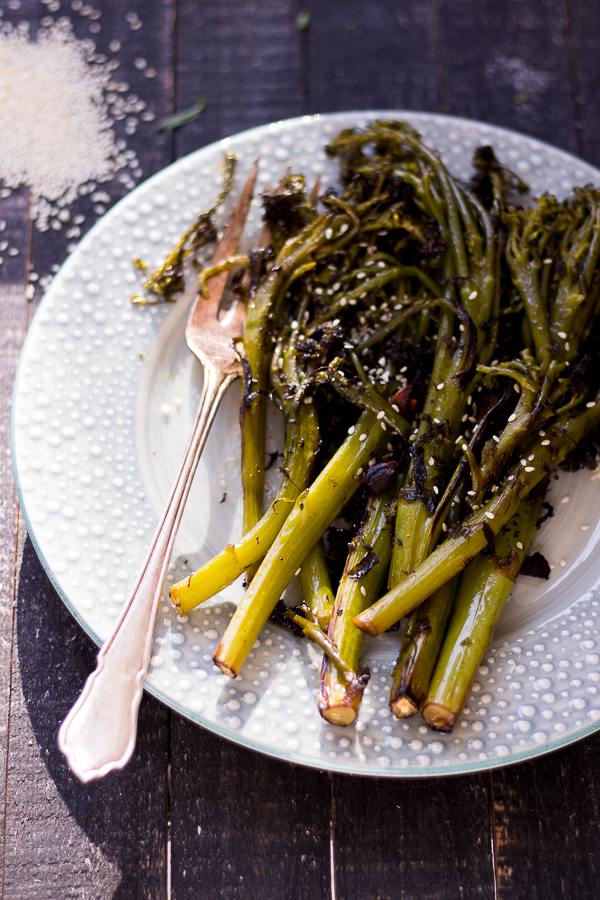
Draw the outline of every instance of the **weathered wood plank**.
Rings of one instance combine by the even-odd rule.
[[[536,760],[492,773],[492,781],[496,859],[498,870],[498,900],[546,900],[559,897],[568,900],[590,900],[597,897],[600,874],[600,863],[597,850],[600,840],[600,735],[596,734],[570,747]]]
[[[333,815],[335,896],[340,900],[451,900],[460,897],[493,900],[494,892],[488,777],[484,774],[474,776],[420,780],[380,780],[333,776]]]
[[[596,165],[600,165],[600,98],[598,94],[598,85],[600,81],[600,7],[592,0],[569,0],[566,4],[571,66],[578,128],[580,132],[580,152],[583,157]]]
[[[15,574],[18,558],[17,535],[17,500],[12,473],[10,426],[11,398],[18,359],[25,332],[27,314],[25,292],[27,255],[29,234],[28,219],[28,195],[26,190],[19,190],[3,201],[0,210],[0,240],[8,245],[0,253],[3,259],[0,269],[0,799],[0,814],[4,820],[11,672],[13,637],[13,611]],[[0,833],[0,853],[4,852],[4,828]]]
[[[161,900],[167,896],[167,745],[166,741],[168,710],[150,697],[142,699],[138,745],[127,769],[84,787],[70,773],[55,741],[58,727],[81,690],[83,677],[92,669],[96,651],[54,591],[28,538],[25,546],[19,581],[16,617],[16,650],[13,664],[4,891],[5,900],[63,900],[66,896],[90,900],[106,900],[107,896],[121,900]]]
[[[438,104],[431,12],[429,3],[404,0],[396,4],[378,0],[366,3],[359,0],[328,0],[328,3],[310,3],[311,22],[307,33],[308,47],[310,112],[319,112],[358,109],[435,109]]]
[[[176,109],[186,109],[202,96],[206,97],[206,108],[201,117],[176,132],[176,150],[179,157],[220,138],[262,123],[299,115],[304,113],[301,70],[301,36],[295,26],[296,4],[290,0],[252,0],[230,0],[226,3],[215,3],[210,0],[190,0],[179,5],[176,28],[177,53],[176,76]]]
[[[562,4],[561,0],[530,0],[526,3],[515,0],[499,3],[494,0],[434,0],[437,12],[442,77],[441,96],[443,110],[452,114],[480,119],[527,133],[574,152],[577,148],[573,102]]]
[[[174,714],[172,718],[172,780],[171,784],[172,846],[172,900],[195,900],[200,894],[204,900],[330,900],[330,864],[329,855],[330,825],[330,787],[328,775],[273,760],[229,743],[203,730]]]

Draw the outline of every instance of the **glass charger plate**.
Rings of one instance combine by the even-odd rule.
[[[13,410],[13,450],[19,493],[31,538],[57,590],[77,620],[98,644],[108,636],[132,585],[177,470],[199,397],[201,374],[182,337],[190,294],[173,305],[133,306],[129,298],[140,290],[140,276],[131,263],[134,255],[157,267],[199,210],[207,207],[221,185],[223,151],[234,151],[239,160],[233,196],[256,157],[261,157],[258,188],[277,182],[288,167],[306,173],[309,183],[321,174],[323,187],[335,181],[335,166],[326,157],[322,147],[337,130],[382,116],[404,118],[419,130],[458,177],[469,177],[471,152],[480,144],[492,144],[500,158],[527,180],[535,194],[548,190],[564,196],[574,185],[600,181],[600,173],[574,157],[533,139],[480,123],[437,115],[386,111],[305,117],[260,127],[202,149],[167,168],[133,191],[99,221],[64,264],[44,297],[29,332],[19,368]],[[419,776],[474,771],[529,758],[578,739],[600,727],[597,582],[600,574],[598,506],[600,479],[588,470],[553,480],[549,496],[556,514],[543,525],[537,541],[554,568],[548,582],[522,577],[503,614],[492,646],[483,662],[462,718],[451,735],[435,734],[419,717],[396,722],[387,706],[390,673],[397,654],[398,634],[365,641],[365,658],[373,672],[356,725],[345,729],[324,723],[315,705],[321,656],[313,646],[270,624],[263,630],[240,676],[233,681],[213,667],[212,656],[243,589],[238,582],[180,621],[165,593],[159,614],[147,689],[178,712],[232,741],[296,763],[355,774]],[[176,544],[168,580],[179,580],[241,533],[238,413],[240,391],[234,387],[225,398],[202,457]],[[250,240],[260,227],[260,203],[254,199],[246,232]],[[281,437],[274,420],[266,449],[275,450]]]

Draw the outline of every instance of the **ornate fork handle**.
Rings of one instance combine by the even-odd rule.
[[[191,435],[170,497],[133,590],[113,631],[98,654],[96,669],[88,678],[81,694],[59,730],[58,743],[75,775],[84,783],[102,777],[112,770],[123,768],[129,760],[135,747],[138,711],[150,659],[155,625],[163,585],[175,538],[196,468],[221,399],[230,384],[240,373],[237,363],[220,369],[209,363],[205,367],[203,392]]]

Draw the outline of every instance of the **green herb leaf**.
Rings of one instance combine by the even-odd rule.
[[[306,11],[300,11],[296,17],[295,21],[295,25],[298,31],[302,32],[307,30],[309,26],[310,22],[310,12]]]
[[[172,130],[189,123],[201,115],[206,106],[206,97],[201,97],[196,104],[184,110],[175,113],[163,119],[158,126],[158,131]]]

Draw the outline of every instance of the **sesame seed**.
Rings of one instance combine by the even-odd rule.
[[[535,467],[531,466],[526,466],[524,470],[526,472],[533,472],[535,469]]]
[[[538,433],[540,437],[544,437],[546,433],[544,430],[539,430],[539,432]]]
[[[493,513],[489,511],[487,511],[486,510],[485,515],[488,519],[493,520],[495,517]]]
[[[499,442],[499,437],[497,435],[493,435],[492,438],[495,442]]]
[[[543,264],[547,265],[552,264],[552,260],[551,258],[547,258],[543,260]]]
[[[328,228],[325,232],[325,237],[328,241],[329,240],[332,238],[333,234],[333,230],[330,228]]]
[[[565,559],[563,558],[561,558],[559,564],[562,568],[566,567],[567,564]]]
[[[355,430],[355,426],[353,425],[348,428],[348,434],[350,435],[354,434]]]
[[[386,357],[383,356],[379,358],[378,363],[381,366],[385,366],[387,362]]]
[[[591,408],[595,406],[595,401],[591,401],[587,403],[586,404],[586,408]]]
[[[439,489],[437,485],[433,485],[433,490],[436,495],[440,494],[439,493]]]
[[[514,421],[517,417],[515,413],[513,413],[508,417],[508,421],[509,423]]]
[[[433,466],[435,462],[433,457],[430,456],[428,461],[429,463],[429,465]]]
[[[570,498],[568,495],[566,495],[561,498],[561,503],[564,503],[562,504],[569,502]]]
[[[435,425],[436,424],[440,424],[440,420],[439,419],[434,417],[433,421]]]
[[[348,229],[349,225],[347,223],[343,223],[340,228],[339,233],[340,236],[344,234]]]
[[[521,465],[526,466],[527,462],[527,460],[525,459],[521,459],[520,461]]]
[[[517,541],[516,545],[519,550],[523,550],[523,544],[519,541]]]
[[[384,411],[380,411],[377,415],[377,419],[380,420],[384,417],[385,414]]]
[[[469,496],[475,496],[476,492],[473,490],[471,490],[467,492],[468,497]]]
[[[580,526],[582,531],[586,531],[590,529],[590,525],[586,524]]]
[[[444,387],[444,383],[442,382],[437,385],[437,388],[438,390],[442,390]]]
[[[381,428],[383,431],[387,431],[387,425],[383,420],[381,423]]]
[[[478,293],[475,289],[469,296],[469,300],[473,300],[474,299],[478,296]]]
[[[366,596],[366,590],[364,586],[362,585],[361,584],[360,591],[363,596]]]
[[[367,433],[363,433],[359,435],[359,439],[362,443],[362,441],[366,441],[367,437]]]
[[[516,383],[513,385],[515,392],[520,393],[520,386]]]
[[[570,343],[567,341],[565,344],[565,350],[568,351],[570,350]]]
[[[448,529],[446,523],[444,523],[446,522],[442,523],[442,530],[443,532],[447,532]]]
[[[565,332],[558,332],[558,337],[562,339],[566,339],[567,335]]]
[[[298,568],[295,573],[295,575],[296,577],[300,575],[301,569],[302,568]]]
[[[550,444],[550,440],[546,439],[541,442],[541,446],[547,446]]]
[[[528,457],[529,462],[530,461],[534,459],[534,454],[530,454]]]

